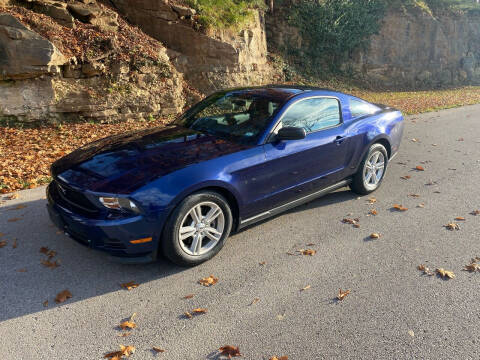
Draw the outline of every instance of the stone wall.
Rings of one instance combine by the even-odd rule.
[[[184,74],[185,79],[192,85],[201,91],[207,93],[220,88],[264,84],[272,81],[272,70],[267,63],[267,48],[264,19],[262,13],[256,12],[253,20],[241,31],[223,30],[211,31],[207,34],[194,29],[194,10],[186,7],[174,5],[165,0],[111,0],[117,9],[133,23],[138,25],[142,30],[151,36],[163,42],[169,50],[169,55],[177,69]]]

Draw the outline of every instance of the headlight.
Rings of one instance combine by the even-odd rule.
[[[118,210],[122,210],[123,209],[138,213],[139,209],[138,208],[134,202],[130,200],[125,198],[107,197],[99,197],[99,201],[106,207],[110,209]]]

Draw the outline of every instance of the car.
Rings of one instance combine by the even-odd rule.
[[[389,107],[370,103],[356,97],[331,90],[297,86],[265,86],[220,91],[208,96],[178,117],[171,125],[111,136],[88,144],[59,159],[51,166],[52,180],[47,189],[48,209],[52,221],[71,238],[94,249],[103,250],[125,263],[141,263],[155,260],[159,253],[181,266],[193,266],[210,259],[220,251],[231,233],[347,185],[356,193],[366,195],[378,189],[384,178],[390,161],[398,152],[405,124],[401,112]]]

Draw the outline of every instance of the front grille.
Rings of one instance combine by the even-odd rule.
[[[65,205],[73,211],[89,217],[94,217],[99,214],[99,209],[82,193],[71,188],[63,184],[59,184],[56,180],[52,184],[52,189],[64,205]]]

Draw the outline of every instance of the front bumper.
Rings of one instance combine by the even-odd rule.
[[[147,218],[142,215],[137,215],[126,218],[116,219],[93,219],[80,215],[75,212],[66,204],[62,203],[62,199],[53,191],[50,185],[47,189],[47,207],[50,218],[55,225],[73,239],[81,244],[93,249],[104,251],[124,262],[131,263],[140,263],[155,260],[163,223],[161,217]],[[129,241],[151,237],[152,241],[139,244],[133,244]]]

